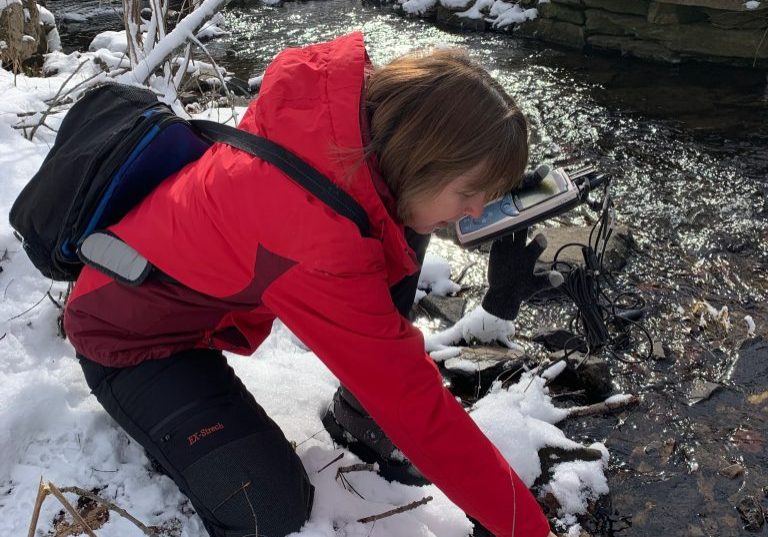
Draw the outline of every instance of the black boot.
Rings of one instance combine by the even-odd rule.
[[[379,474],[386,479],[409,485],[426,485],[431,483],[403,455],[362,407],[353,395],[342,386],[335,392],[331,405],[321,420],[334,442],[346,448],[367,463],[377,463],[379,467]]]

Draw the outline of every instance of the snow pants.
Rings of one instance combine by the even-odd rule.
[[[235,374],[220,351],[203,349],[180,352],[166,359],[146,361],[136,366],[124,368],[108,368],[82,357],[80,361],[89,387],[110,416],[136,441],[143,447],[158,470],[169,476],[189,499],[212,537],[242,537],[251,536],[280,537],[299,530],[310,515],[313,498],[313,488],[298,456],[275,422],[269,418]]]
[[[275,422],[269,417],[236,375],[219,350],[196,349],[181,352],[164,359],[146,361],[129,368],[109,368],[78,355],[88,385],[108,414],[137,442],[143,446],[154,465],[174,481],[183,494],[187,496],[212,537],[281,537],[299,530],[311,513],[314,489],[298,456]],[[391,289],[392,297],[399,311],[406,317],[413,303],[418,281],[416,274],[406,278]],[[407,238],[419,261],[423,260],[429,238],[408,231]]]

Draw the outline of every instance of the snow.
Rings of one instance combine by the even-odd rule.
[[[753,10],[758,9],[761,3],[760,1],[752,0],[745,2],[744,7],[748,10]]]
[[[112,52],[125,53],[127,50],[127,36],[125,31],[104,31],[104,32],[97,34],[89,45],[89,51],[96,51],[102,49],[106,49]]]
[[[257,91],[260,89],[263,79],[263,74],[248,79],[248,86],[251,91]]]
[[[49,28],[49,29],[46,35],[47,45],[47,52],[61,51],[61,45],[60,36],[56,24],[54,15],[44,7],[38,4],[38,9],[39,11],[41,24]]]
[[[209,40],[227,34],[227,31],[219,26],[224,23],[224,18],[221,13],[217,13],[196,33],[196,37],[201,40]]]
[[[748,332],[747,337],[755,337],[755,333],[756,327],[755,323],[753,319],[750,315],[746,315],[744,318],[745,324],[746,322]]]
[[[458,292],[462,287],[450,280],[451,270],[449,263],[442,257],[428,252],[425,257],[419,277],[418,288],[440,296],[446,296]]]
[[[38,4],[39,17],[40,23],[46,25],[51,26],[55,26],[55,18],[53,14],[43,6]]]
[[[567,365],[566,360],[559,360],[544,371],[541,375],[544,379],[548,380],[552,380],[559,376],[565,369]]]
[[[408,0],[401,3],[402,9],[407,13],[413,15],[423,15],[437,4],[437,0]]]
[[[34,269],[4,217],[0,223],[0,285],[4,293],[0,305],[0,450],[0,535],[26,535],[40,477],[58,485],[100,489],[100,493],[148,525],[180,524],[182,537],[203,537],[206,533],[184,497],[167,477],[152,471],[142,449],[115,425],[89,392],[70,344],[56,335],[57,308],[47,294],[58,300],[66,285],[46,280]],[[471,526],[465,515],[434,486],[412,487],[388,482],[373,472],[358,472],[348,477],[365,500],[347,491],[334,479],[336,467],[359,461],[349,453],[326,469],[317,471],[341,453],[324,431],[320,419],[338,385],[337,379],[283,324],[276,322],[269,337],[252,357],[227,356],[232,366],[267,412],[298,445],[297,450],[316,489],[312,518],[296,537],[368,536],[391,537],[406,535],[466,537]],[[72,86],[101,70],[92,61],[97,58],[114,67],[128,60],[113,49],[117,40],[108,38],[106,46],[90,53],[47,54],[45,68],[50,78],[31,78],[0,71],[0,213],[7,215],[13,201],[44,160],[56,133],[42,126],[30,142],[16,126],[34,126],[61,85],[82,62],[86,62],[67,84]],[[529,486],[541,472],[537,450],[544,446],[577,447],[554,425],[566,417],[567,411],[554,406],[544,378],[527,372],[517,384],[505,389],[498,384],[469,411],[472,417]],[[588,499],[605,492],[604,461],[558,465],[549,489],[563,503],[562,516],[583,511]],[[514,323],[498,319],[478,307],[449,329],[426,340],[452,353],[459,341],[503,342],[513,347]],[[461,287],[450,280],[450,267],[444,259],[430,255],[425,265],[423,287],[448,295]],[[374,529],[355,520],[421,499],[429,494],[434,500],[410,513],[377,521]],[[113,537],[138,534],[138,530],[122,518],[114,515],[97,533],[101,537]],[[50,531],[52,518],[62,507],[50,497],[43,506],[39,527],[42,532]],[[232,121],[232,109],[216,108],[196,115],[220,121]],[[45,122],[56,130],[64,114],[56,111]]]
[[[132,70],[116,78],[118,82],[129,84],[140,84],[147,80],[155,68],[161,63],[163,59],[171,55],[174,50],[182,45],[189,37],[193,36],[196,30],[215,15],[216,11],[224,4],[226,0],[204,0],[200,5],[177,24],[174,29],[161,42],[157,43],[148,55]]]
[[[495,28],[502,28],[515,23],[521,23],[526,21],[535,19],[538,15],[538,11],[534,8],[525,9],[520,7],[519,5],[515,5],[508,9],[507,9],[495,19],[488,19]]]
[[[604,403],[609,405],[616,404],[621,404],[626,403],[634,399],[634,396],[627,394],[616,394],[607,398]]]
[[[476,0],[474,4],[470,9],[463,12],[456,13],[458,16],[473,19],[480,19],[484,18],[484,14],[480,11],[488,11],[492,7],[496,0]]]

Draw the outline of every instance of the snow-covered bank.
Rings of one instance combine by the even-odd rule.
[[[169,526],[175,519],[181,523],[179,535],[200,536],[205,532],[169,479],[151,471],[141,449],[118,430],[88,392],[69,344],[56,336],[57,307],[46,296],[49,289],[55,299],[65,286],[44,280],[32,267],[4,218],[0,228],[0,253],[8,251],[1,262],[0,285],[4,289],[0,309],[0,411],[0,483],[4,484],[0,513],[0,529],[3,535],[18,535],[26,530],[40,476],[61,485],[75,485],[88,489],[99,488],[102,494],[150,525]],[[349,477],[364,500],[347,491],[334,479],[336,467],[356,462],[350,454],[319,472],[342,452],[331,443],[319,420],[338,383],[311,351],[306,351],[280,323],[276,323],[271,336],[253,357],[230,357],[230,362],[257,399],[297,445],[299,453],[317,490],[312,518],[300,535],[307,537],[339,535],[354,536],[391,536],[412,535],[467,536],[469,521],[434,487],[417,488],[388,483],[373,473],[357,473]],[[472,414],[529,486],[540,473],[537,449],[545,445],[575,447],[554,425],[565,413],[553,406],[543,382],[525,375],[519,384],[507,390],[497,389],[478,404]],[[6,214],[19,191],[40,165],[53,139],[52,131],[42,127],[32,142],[11,126],[19,124],[18,112],[32,112],[31,119],[46,109],[43,99],[53,96],[61,83],[76,66],[63,63],[58,75],[51,79],[14,78],[0,70],[0,91],[5,97],[0,118],[0,209]],[[607,491],[601,461],[571,467],[562,464],[550,486],[553,493],[567,509],[563,515],[583,509],[587,497]],[[429,494],[436,499],[423,507],[399,516],[377,521],[374,527],[355,520],[415,501]],[[129,523],[115,516],[97,533],[102,536],[139,534]],[[49,499],[41,516],[41,530],[46,531],[60,506]],[[55,129],[62,114],[48,118],[47,124]],[[436,280],[432,285],[450,290],[451,286]]]

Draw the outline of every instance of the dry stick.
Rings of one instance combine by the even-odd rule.
[[[317,469],[317,473],[321,472],[332,465],[334,463],[340,460],[344,457],[344,453],[340,453],[338,456],[318,470]]]
[[[77,67],[62,84],[53,98],[50,105],[42,115],[40,120],[36,126],[32,130],[30,134],[28,139],[32,140],[37,130],[45,121],[45,120],[52,110],[57,103],[62,91],[67,84],[79,71],[87,62],[87,60],[83,60]]]
[[[86,533],[91,537],[97,537],[90,527],[77,511],[64,496],[60,490],[51,482],[47,482],[45,486],[64,506],[69,511],[75,521],[76,520],[81,525]]]
[[[5,322],[9,322],[18,318],[19,318],[33,310],[45,300],[53,285],[53,280],[51,280],[51,284],[45,294],[34,304],[30,308],[6,320]]]
[[[424,498],[401,507],[376,515],[374,515],[360,519],[356,522],[363,523],[368,523],[411,510],[427,503],[433,499],[432,495]]]
[[[574,407],[567,409],[568,414],[567,415],[568,418],[592,415],[605,413],[624,408],[632,405],[638,403],[638,397],[631,395],[626,399],[614,402],[603,402],[585,406]]]
[[[365,499],[354,487],[348,480],[344,474],[359,471],[375,471],[376,469],[375,464],[358,463],[360,464],[355,464],[344,467],[338,467],[335,479],[340,480],[345,489],[350,490],[362,499]]]
[[[227,95],[231,105],[232,116],[236,124],[238,120],[237,113],[235,109],[235,101],[234,96],[231,92],[219,69],[218,65],[205,46],[197,37],[190,32],[189,39],[201,49],[212,64],[215,73]]]
[[[347,478],[342,474],[337,473],[336,478],[341,482],[344,489],[352,492],[365,501],[365,498],[358,492]]]
[[[297,448],[308,441],[314,438],[319,434],[325,432],[325,429],[323,428],[304,440],[298,443],[297,443],[295,447]]]
[[[74,486],[60,488],[60,491],[64,493],[69,492],[74,493],[100,503],[110,510],[115,512],[128,520],[138,527],[145,535],[152,536],[156,535],[156,533],[126,511],[113,503],[91,492]]]
[[[36,530],[42,505],[45,498],[49,493],[49,489],[47,489],[44,485],[41,477],[38,490],[38,493],[35,501],[32,518],[30,522],[30,525],[28,533],[28,537],[34,537],[35,530]]]
[[[337,475],[340,474],[355,472],[360,471],[375,471],[376,469],[374,464],[359,463],[343,467],[339,467],[337,471]]]

